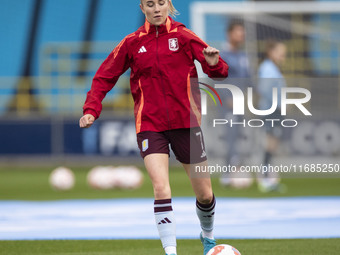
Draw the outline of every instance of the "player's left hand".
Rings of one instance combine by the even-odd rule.
[[[95,119],[95,117],[91,114],[86,114],[80,118],[79,123],[80,128],[88,128],[94,123]]]
[[[219,62],[219,50],[215,48],[209,46],[203,50],[203,54],[207,62],[210,66],[214,66],[215,65]]]

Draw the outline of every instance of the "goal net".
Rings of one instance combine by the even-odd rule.
[[[339,77],[340,55],[340,3],[327,1],[296,1],[292,2],[278,1],[257,1],[235,2],[222,1],[218,2],[193,2],[190,7],[190,21],[191,28],[195,33],[209,44],[221,50],[226,50],[228,38],[227,28],[232,21],[238,21],[244,23],[245,33],[244,50],[249,61],[252,81],[256,81],[258,67],[265,56],[265,45],[268,40],[275,40],[283,42],[287,48],[287,57],[281,68],[282,73],[288,87],[304,87],[311,92],[312,98],[306,107],[311,110],[313,116],[303,119],[298,119],[297,127],[284,129],[285,135],[280,144],[277,155],[289,158],[288,163],[294,156],[303,155],[302,161],[306,163],[305,156],[310,156],[316,161],[320,161],[317,156],[327,156],[326,162],[330,162],[328,157],[340,157],[340,144],[339,140],[340,126],[339,116],[340,104],[340,89]],[[263,148],[265,141],[264,136],[258,135],[258,129],[249,126],[245,128],[241,127],[237,138],[238,142],[234,143],[238,153],[245,155],[249,158],[259,146]],[[211,147],[218,147],[217,151],[230,150],[229,146],[223,145],[218,146],[215,139]],[[223,127],[222,133],[231,133],[232,128]],[[214,110],[211,106],[205,118],[212,118],[210,112]],[[209,132],[205,132],[207,147],[209,146]],[[291,117],[295,118],[300,111],[296,110]],[[244,116],[251,119],[255,116]],[[202,98],[206,98],[203,92]],[[213,130],[210,124],[209,130]],[[202,122],[204,127],[207,123]]]
[[[251,1],[243,2],[224,2],[193,2],[190,8],[191,27],[195,33],[210,44],[222,49],[225,47],[226,36],[226,29],[229,22],[236,19],[244,22],[246,33],[246,37],[245,50],[249,56],[253,71],[263,57],[264,47],[265,40],[274,39],[282,41],[287,45],[288,52],[286,62],[282,68],[285,75],[294,76],[339,76],[340,54],[340,3],[332,1],[296,1],[292,2],[278,1],[267,1],[255,2]]]

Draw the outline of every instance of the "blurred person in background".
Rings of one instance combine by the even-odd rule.
[[[140,7],[146,18],[145,24],[135,32],[125,37],[121,42],[111,53],[99,68],[95,76],[83,108],[83,115],[79,122],[81,128],[89,128],[99,116],[102,109],[101,103],[105,96],[113,87],[119,78],[127,69],[131,67],[130,86],[135,105],[134,109],[136,125],[137,141],[144,163],[153,185],[155,199],[154,204],[154,215],[160,238],[166,254],[171,255],[177,255],[176,246],[175,219],[172,207],[171,192],[169,181],[169,145],[189,176],[196,198],[196,211],[202,230],[200,237],[205,255],[216,243],[213,234],[213,228],[215,209],[215,199],[212,189],[210,176],[192,177],[190,171],[197,166],[207,166],[207,161],[202,132],[200,126],[200,91],[198,86],[191,86],[190,78],[197,78],[197,73],[194,62],[195,58],[201,63],[203,71],[211,78],[225,78],[228,74],[228,66],[221,58],[217,49],[210,47],[182,24],[173,20],[169,15],[175,16],[177,12],[170,0],[140,0]],[[136,209],[136,218],[138,218],[138,209]]]
[[[228,61],[229,68],[228,81],[229,84],[233,84],[239,87],[243,91],[245,91],[249,81],[251,74],[249,66],[249,60],[244,50],[245,36],[245,29],[243,21],[238,19],[232,19],[226,29],[226,36],[227,40],[226,49],[220,52],[222,58]],[[240,136],[240,127],[238,126],[228,127],[228,132],[226,136],[227,150],[226,164],[239,167],[241,163],[241,158],[237,149],[237,141]],[[241,116],[237,115],[233,115],[233,99],[231,94],[229,93],[224,100],[226,107],[223,108],[223,112],[221,117],[229,120],[231,119],[235,122],[240,122]],[[229,186],[233,186],[233,182],[238,180],[241,176],[232,175],[225,171],[220,178],[220,184],[225,187]]]
[[[259,110],[266,110],[270,109],[273,103],[273,89],[277,87],[277,94],[278,102],[277,109],[270,115],[264,117],[267,119],[274,119],[282,121],[281,108],[281,88],[286,87],[286,82],[279,67],[285,62],[287,49],[284,43],[274,40],[268,40],[266,44],[265,53],[265,58],[260,65],[258,69],[258,79],[257,90],[259,97]],[[265,147],[264,158],[263,162],[265,166],[267,166],[272,163],[272,159],[277,151],[282,133],[282,128],[280,124],[275,124],[272,128],[272,123],[265,121],[266,140]],[[258,177],[258,187],[260,191],[265,192],[275,191],[282,192],[286,189],[284,185],[280,183],[280,179],[278,175],[273,175],[265,174]]]
[[[230,21],[227,27],[226,32],[226,36],[227,40],[226,47],[220,54],[223,59],[228,59],[229,70],[228,79],[235,78],[249,78],[250,76],[249,60],[244,50],[245,36],[245,29],[244,24],[240,19],[236,19]]]

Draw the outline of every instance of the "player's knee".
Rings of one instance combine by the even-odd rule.
[[[208,204],[212,202],[213,198],[213,194],[212,194],[206,193],[208,194],[202,194],[197,197],[197,200],[202,204]]]
[[[160,184],[154,184],[154,193],[155,197],[159,199],[163,199],[171,197],[171,193],[170,186],[159,183]]]

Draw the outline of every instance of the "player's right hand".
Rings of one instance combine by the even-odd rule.
[[[86,114],[80,118],[79,123],[80,128],[88,128],[94,123],[95,119],[96,118],[92,115],[90,114]]]

